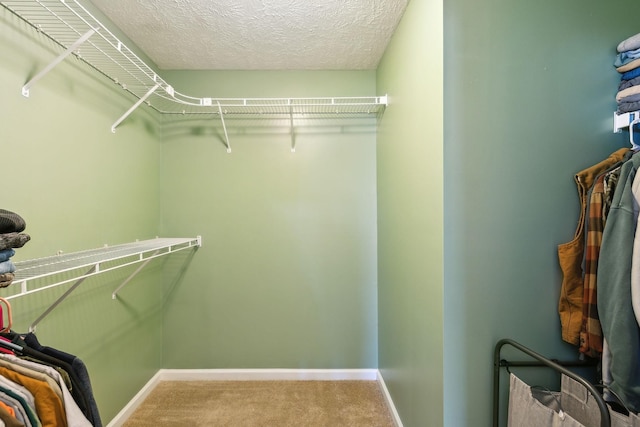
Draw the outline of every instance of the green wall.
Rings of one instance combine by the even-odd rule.
[[[625,2],[621,9],[597,1],[515,3],[506,1],[412,0],[377,72],[378,93],[389,92],[391,104],[381,123],[378,136],[379,365],[405,426],[489,426],[491,421],[492,352],[497,339],[510,337],[553,357],[577,357],[576,349],[561,342],[557,306],[561,278],[557,262],[556,245],[572,239],[578,217],[578,201],[572,175],[626,144],[626,136],[611,133],[618,76],[612,66],[617,42],[638,31],[629,11],[638,10],[637,3]]]
[[[602,1],[546,1],[536,2],[444,0],[444,124],[444,219],[445,244],[444,323],[444,398],[445,426],[490,426],[492,358],[493,345],[499,338],[512,338],[553,358],[577,358],[577,349],[561,342],[557,306],[561,278],[557,258],[557,245],[572,240],[578,219],[578,197],[572,174],[595,163],[626,143],[625,136],[612,134],[612,119],[619,76],[612,67],[618,42],[638,32],[637,20],[632,18],[640,7],[636,1],[621,1],[613,5]]]
[[[288,119],[227,123],[232,153],[228,154],[220,139],[224,134],[216,117],[184,126],[167,123],[163,137],[161,190],[163,235],[202,235],[203,245],[178,286],[169,285],[164,333],[167,344],[179,337],[181,345],[166,345],[164,367],[171,368],[376,368],[377,364],[375,121],[353,123],[324,119],[307,127],[295,127],[296,153],[292,153]],[[164,74],[177,90],[189,95],[231,97],[280,97],[363,96],[375,93],[375,72],[173,72]]]
[[[149,131],[154,120],[146,114],[138,114],[112,134],[110,125],[136,101],[113,90],[113,86],[75,60],[65,61],[34,85],[29,98],[21,96],[21,87],[59,54],[61,50],[0,7],[0,93],[0,144],[3,150],[5,177],[3,208],[18,212],[26,221],[31,241],[16,251],[15,261],[53,255],[59,251],[70,252],[155,237],[160,225],[159,172],[160,148],[157,134]],[[122,291],[118,301],[111,300],[111,292],[133,271],[130,267],[86,280],[75,292],[38,325],[36,333],[41,343],[79,356],[88,367],[103,420],[108,422],[161,366],[161,297],[162,263],[154,261],[133,283]],[[22,333],[66,289],[69,285],[12,300],[15,330]],[[14,289],[10,287],[0,291],[1,296],[8,296]]]
[[[376,120],[298,119],[295,124],[296,153],[292,153],[288,119],[228,123],[233,153],[227,154],[221,141],[222,130],[217,119],[163,123],[142,106],[111,134],[110,125],[136,101],[73,58],[62,62],[33,87],[29,100],[20,94],[21,85],[60,54],[60,49],[2,8],[0,51],[6,59],[0,67],[3,94],[1,142],[14,161],[11,165],[12,182],[3,208],[14,210],[26,218],[32,241],[15,256],[16,261],[165,235],[203,237],[204,246],[193,254],[184,252],[152,262],[113,301],[110,294],[136,267],[131,267],[88,279],[38,326],[37,333],[42,343],[78,355],[88,366],[103,419],[106,424],[161,367],[191,367],[377,368],[376,219]],[[375,93],[375,71],[342,72],[165,73],[179,91],[201,96],[260,97],[370,96]],[[24,331],[69,285],[13,300],[15,330]]]
[[[443,277],[443,197],[442,98],[443,94],[442,55],[442,6],[437,2],[413,0],[409,5],[378,69],[377,76],[377,92],[389,94],[389,106],[380,124],[378,136],[378,187],[379,367],[405,426],[443,426],[443,371]]]
[[[575,357],[575,349],[561,342],[556,309],[560,280],[555,247],[572,238],[579,211],[572,175],[628,142],[610,131],[618,76],[611,66],[617,42],[639,30],[632,18],[640,6],[627,0],[613,8],[599,1],[515,3],[504,0],[412,0],[377,72],[165,72],[166,79],[189,95],[243,97],[353,96],[389,93],[390,104],[375,134],[375,123],[320,121],[295,128],[296,153],[290,153],[291,137],[286,119],[235,123],[229,131],[233,153],[225,153],[220,124],[214,117],[161,125],[142,107],[112,134],[109,127],[134,101],[75,61],[64,61],[33,88],[30,99],[21,96],[20,87],[60,51],[1,8],[0,38],[1,142],[10,165],[3,207],[24,215],[32,241],[18,251],[17,260],[154,237],[202,235],[204,244],[194,255],[180,254],[153,263],[113,301],[110,294],[131,272],[131,268],[89,279],[37,327],[41,342],[77,355],[87,362],[104,421],[110,420],[159,368],[380,368],[405,426],[475,426],[491,424],[491,358],[494,342],[508,336],[553,357]],[[22,331],[64,290],[59,288],[14,300],[15,329]]]

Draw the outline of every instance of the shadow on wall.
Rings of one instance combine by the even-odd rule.
[[[90,105],[93,110],[104,115],[113,123],[120,117],[136,102],[136,98],[114,82],[81,60],[81,56],[70,55],[33,84],[28,97],[37,100],[41,93],[52,91],[66,98],[70,97],[86,105]],[[56,60],[65,51],[61,46],[3,7],[0,7],[0,40],[3,52],[11,61],[3,61],[3,67],[24,77],[21,85],[27,84],[31,79]],[[139,108],[134,116],[127,118],[123,125],[132,120],[141,122],[149,134],[156,135],[160,119],[159,114],[149,108]],[[15,90],[17,94],[21,94],[22,86],[16,86]],[[105,133],[110,131],[109,127],[104,128]],[[51,105],[52,110],[60,106]],[[73,122],[74,118],[70,116],[69,121]]]

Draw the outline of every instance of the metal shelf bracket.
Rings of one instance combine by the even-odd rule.
[[[310,120],[326,119],[351,121],[355,119],[371,120],[382,117],[389,101],[386,96],[291,98],[206,98],[189,96],[176,90],[120,40],[103,24],[76,0],[0,0],[0,6],[10,11],[31,26],[33,30],[47,37],[63,51],[53,62],[24,85],[22,89],[23,96],[29,96],[30,87],[73,52],[75,57],[123,88],[139,101],[111,126],[112,133],[137,108],[145,102],[154,113],[169,117],[179,123],[184,117],[203,117],[218,113],[224,129],[224,142],[228,153],[232,152],[227,128],[239,120],[247,120],[247,123],[271,121],[289,118],[291,137],[291,149],[295,152],[296,134]],[[78,52],[81,44],[82,55]],[[297,117],[305,118],[296,122]]]
[[[194,238],[159,238],[112,246],[106,246],[91,250],[66,254],[60,253],[54,256],[32,260],[16,262],[16,275],[15,284],[21,284],[19,293],[4,297],[9,300],[73,282],[64,293],[49,306],[29,327],[30,332],[35,331],[37,324],[59,305],[82,283],[88,278],[110,271],[137,264],[142,263],[133,273],[128,276],[112,294],[112,299],[116,299],[118,291],[132,280],[151,260],[185,250],[199,248],[202,244],[202,236]],[[65,273],[71,277],[49,284],[37,284],[39,279],[53,278],[60,273]],[[28,285],[32,282],[37,282],[31,290]]]
[[[290,123],[291,143],[291,152],[295,154],[296,149],[295,144],[295,135],[293,117],[293,109],[291,106],[289,110]]]
[[[30,89],[33,85],[67,57],[70,54],[74,51],[91,36],[96,33],[96,29],[91,29],[84,34],[48,65],[37,74],[22,87],[22,95],[29,98]]]
[[[70,287],[53,303],[29,326],[29,332],[35,332],[38,324],[64,300],[88,277],[99,271],[99,264],[95,264],[79,279]]]
[[[143,96],[112,125],[111,130],[114,134],[117,127],[138,107],[150,96],[151,96],[160,85],[161,84],[156,84]]]
[[[224,142],[227,148],[227,153],[231,153],[231,149],[229,141],[228,134],[226,126],[222,109],[221,105],[219,101],[217,101],[218,109],[225,136],[225,138]]]

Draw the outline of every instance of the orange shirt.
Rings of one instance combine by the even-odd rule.
[[[43,427],[67,427],[67,423],[66,414],[61,400],[46,382],[23,375],[4,367],[0,367],[0,375],[23,386],[29,390],[34,397],[35,401],[37,415],[41,422]]]

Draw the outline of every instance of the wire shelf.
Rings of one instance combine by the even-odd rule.
[[[76,252],[66,254],[62,254],[30,260],[14,262],[16,269],[12,287],[20,287],[19,293],[5,298],[10,299],[40,291],[109,271],[145,261],[182,250],[201,246],[201,238],[158,238]],[[29,287],[30,284],[38,279],[54,278],[64,273],[68,273],[63,280],[57,280],[53,283],[42,286]]]
[[[29,331],[35,331],[37,324],[47,316],[60,304],[86,279],[96,275],[136,264],[140,264],[136,270],[128,276],[112,294],[112,299],[116,299],[118,291],[126,285],[153,259],[175,253],[182,250],[200,247],[202,243],[201,236],[194,238],[159,238],[93,249],[66,254],[62,254],[31,260],[15,262],[15,278],[10,289],[19,288],[18,292],[3,298],[9,300],[74,282],[71,286],[38,317],[29,327]],[[51,279],[54,283],[48,283]]]
[[[232,118],[256,118],[268,115],[301,115],[318,118],[327,117],[381,117],[387,105],[387,96],[356,97],[298,98],[248,98],[238,99],[188,96],[177,91],[123,43],[76,0],[1,0],[0,4],[52,40],[61,47],[111,80],[159,113],[174,118],[187,115],[223,115]],[[23,88],[23,94],[28,95],[30,84]]]

